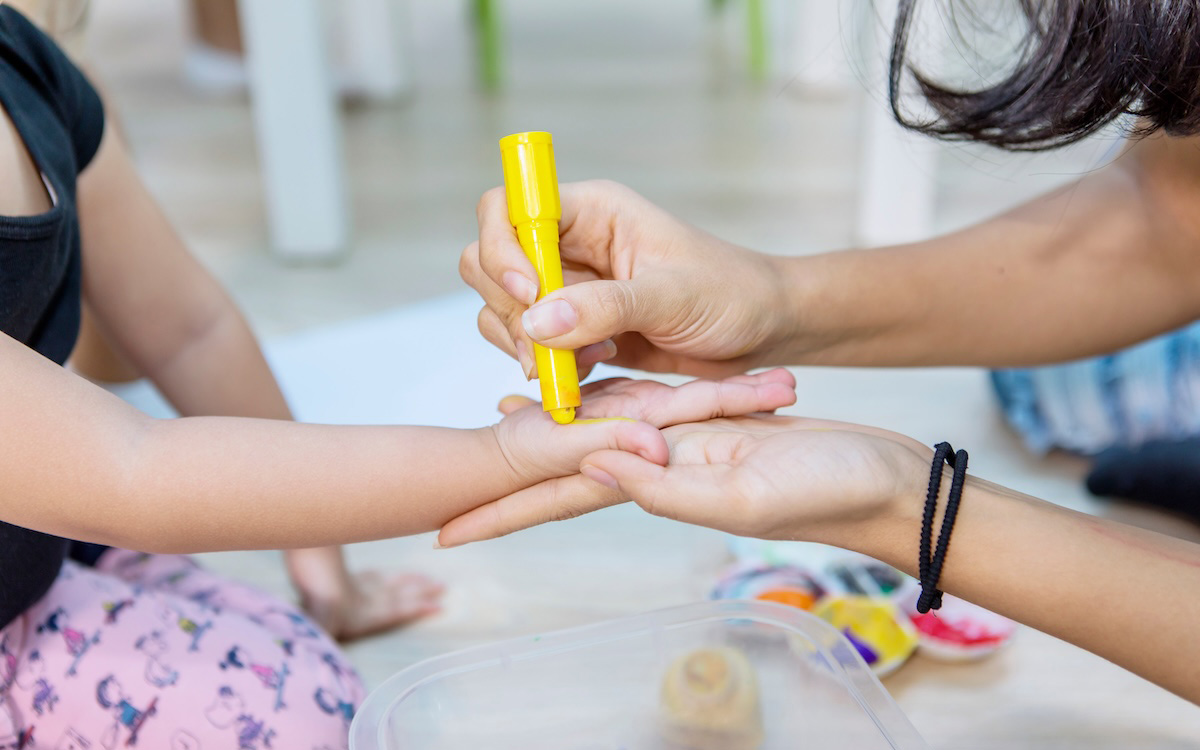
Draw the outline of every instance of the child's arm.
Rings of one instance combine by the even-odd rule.
[[[78,202],[84,251],[84,292],[101,328],[138,370],[148,376],[183,416],[220,415],[288,420],[291,413],[242,315],[216,281],[191,256],[141,182],[114,128],[110,128],[94,160],[78,181]],[[335,615],[339,610],[376,611],[364,606],[351,606],[358,580],[347,572],[339,548],[288,550],[288,567],[305,603],[314,610]],[[380,622],[358,623],[347,636],[378,629]],[[463,442],[463,432],[446,432],[447,448]],[[446,473],[453,473],[459,462],[451,456],[445,463]],[[390,626],[407,613],[396,609]],[[332,620],[324,623],[335,633],[340,629]],[[413,468],[401,463],[396,466],[404,472]],[[192,429],[184,441],[195,439]],[[423,462],[428,469],[438,465]]]
[[[556,426],[535,406],[520,410],[494,427],[468,430],[416,427],[372,427],[307,425],[283,421],[222,417],[153,420],[101,389],[53,364],[7,336],[0,336],[0,516],[10,523],[71,538],[156,552],[308,547],[397,536],[432,530],[467,510],[536,483],[575,473],[583,455],[610,446],[666,461],[666,446],[659,432],[648,423],[623,421]],[[754,379],[722,383],[698,381],[676,389],[653,383],[611,382],[582,407],[582,417],[626,415],[651,419],[657,427],[719,414],[743,413],[782,406],[794,400],[793,383],[769,372]]]
[[[288,419],[292,416],[244,318],[217,281],[188,251],[140,179],[115,127],[108,127],[97,154],[78,180],[77,201],[83,250],[84,294],[105,334],[139,372],[150,378],[182,416],[217,415]]]
[[[442,506],[504,490],[510,480],[491,429],[467,431],[396,427],[341,427],[302,425],[281,421],[212,417],[154,421],[109,394],[45,360],[7,336],[0,339],[0,393],[4,394],[0,479],[5,487],[2,516],[5,521],[66,537],[155,552],[188,552],[223,549],[304,547],[423,531]]]
[[[290,420],[290,410],[243,316],[221,286],[190,254],[142,182],[112,122],[95,157],[78,181],[78,205],[84,261],[84,293],[100,329],[139,372],[147,376],[183,416],[220,415]],[[286,565],[303,603],[335,636],[350,637],[393,626],[420,612],[426,596],[417,597],[418,606],[377,587],[367,594],[363,582],[377,578],[351,575],[339,547],[286,550]],[[371,618],[341,616],[349,610],[379,613]],[[397,603],[381,610],[370,599]]]

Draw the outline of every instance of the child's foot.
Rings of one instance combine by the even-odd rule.
[[[386,574],[376,571],[350,574],[346,585],[337,597],[317,599],[304,597],[303,606],[313,619],[338,641],[350,641],[388,631],[439,612],[444,585],[419,574]]]

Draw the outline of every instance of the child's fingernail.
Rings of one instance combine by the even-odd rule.
[[[578,363],[583,366],[591,365],[607,361],[616,356],[617,352],[617,348],[614,342],[610,339],[605,341],[589,345],[577,351],[577,356]]]
[[[504,287],[514,298],[526,305],[531,305],[536,301],[538,292],[538,285],[528,278],[514,271],[506,271],[502,277]]]
[[[438,550],[451,548],[458,545],[442,545],[439,540],[435,538],[432,547],[434,550]]]
[[[529,352],[529,348],[523,340],[518,340],[515,344],[518,359],[528,381],[532,378],[533,362]]]
[[[558,299],[533,306],[523,314],[522,319],[523,325],[527,333],[535,340],[543,340],[564,334],[574,329],[578,323],[578,316],[572,305],[565,300]]]
[[[581,472],[590,479],[600,484],[615,490],[620,489],[617,481],[608,473],[595,467],[588,465],[581,466]]]

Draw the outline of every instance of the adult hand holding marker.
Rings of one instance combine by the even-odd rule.
[[[479,329],[486,339],[520,361],[528,378],[539,374],[532,353],[534,344],[575,350],[581,376],[601,361],[649,372],[673,372],[708,377],[725,377],[781,359],[776,350],[794,327],[782,318],[788,290],[774,258],[737,247],[682,222],[625,187],[605,180],[560,184],[562,215],[559,225],[564,288],[539,297],[538,275],[522,248],[510,217],[504,187],[485,192],[478,205],[479,240],[464,248],[459,272],[487,303],[479,315]]]

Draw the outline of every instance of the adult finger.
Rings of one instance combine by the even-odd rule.
[[[674,520],[725,530],[737,530],[744,515],[736,494],[727,491],[733,469],[726,464],[674,464],[662,466],[626,452],[605,450],[587,456],[581,465],[581,473],[599,484],[632,500],[649,513]]]
[[[491,327],[488,332],[484,330],[482,316],[480,320],[480,330],[490,342],[520,360],[527,379],[536,376],[532,351],[532,343],[524,329],[520,317],[526,308],[525,304],[516,300],[506,291],[495,284],[479,267],[479,242],[473,242],[465,248],[460,259],[459,268],[460,275],[466,283],[475,289],[496,319],[488,322]],[[502,344],[503,339],[508,339],[508,344]],[[495,326],[496,321],[501,325]],[[521,352],[527,353],[522,357]]]
[[[577,349],[612,338],[624,332],[650,330],[666,325],[684,304],[680,289],[664,274],[649,274],[634,280],[601,280],[577,283],[551,293],[524,312],[520,318],[524,330],[533,340],[553,348]]]
[[[538,294],[538,279],[535,271],[521,247],[509,218],[505,190],[501,187],[496,187],[484,193],[477,205],[477,218],[479,226],[479,259],[481,269],[493,282],[508,292],[514,300],[526,306],[533,304]]]
[[[545,523],[570,519],[597,510],[624,502],[625,498],[619,492],[596,483],[582,475],[576,474],[545,481],[474,509],[448,522],[438,534],[438,546],[450,547],[499,537]]]
[[[586,377],[584,371],[590,372],[591,368],[597,364],[611,360],[617,355],[618,351],[616,344],[609,338],[604,341],[589,345],[580,349],[576,350],[577,365],[580,371],[580,378]]]
[[[481,334],[486,340],[511,357],[517,359],[517,350],[502,321],[491,308],[486,306],[480,309],[477,318],[477,327]]]
[[[794,374],[785,368],[777,367],[766,371],[752,374],[737,375],[724,378],[727,382],[760,384],[767,383],[780,383],[794,388],[797,383]]]
[[[733,417],[772,410],[794,404],[796,399],[794,386],[762,378],[762,382],[741,382],[696,380],[662,392],[661,396],[643,401],[639,412],[631,415],[660,428],[691,422],[700,422],[723,417]]]

